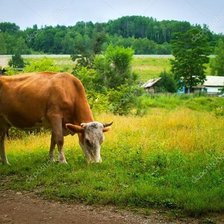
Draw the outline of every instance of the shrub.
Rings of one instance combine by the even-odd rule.
[[[159,81],[157,88],[158,88],[160,92],[168,92],[173,93],[177,92],[177,85],[175,80],[172,74],[170,74],[165,71],[160,74],[161,79]]]
[[[133,112],[133,110],[137,108],[138,102],[138,96],[140,96],[142,91],[143,90],[139,87],[135,85],[130,86],[127,84],[120,86],[116,89],[112,89],[109,91],[109,95],[110,111],[114,113],[114,114],[125,115],[129,114],[129,113]]]
[[[84,86],[88,93],[88,91],[89,91],[93,92],[91,91],[95,90],[96,71],[93,69],[89,69],[86,67],[80,67],[80,68],[75,70],[74,72],[73,70],[73,74],[82,82]]]
[[[129,85],[133,84],[137,80],[137,76],[131,72],[131,63],[133,56],[134,51],[130,48],[126,48],[117,46],[115,47],[111,45],[106,49],[106,50],[103,56],[97,56],[94,62],[98,78],[98,81],[106,87],[109,88],[117,88],[120,86],[128,83]]]
[[[25,64],[23,59],[21,55],[17,53],[16,54],[12,56],[12,60],[11,58],[8,63],[10,67],[11,67],[15,68],[23,70],[22,69],[24,68]]]
[[[60,68],[55,63],[53,59],[44,57],[44,58],[37,59],[33,60],[30,60],[25,67],[24,71],[27,72],[41,72],[45,71],[52,72],[57,72],[61,71]]]

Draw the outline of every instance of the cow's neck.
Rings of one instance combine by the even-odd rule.
[[[78,124],[90,122],[94,121],[93,115],[89,105],[87,101],[85,103],[79,104],[79,107],[76,107],[75,112],[75,121],[74,123]]]

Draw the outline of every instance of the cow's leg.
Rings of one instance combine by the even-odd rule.
[[[52,132],[51,138],[51,142],[50,146],[49,157],[50,161],[54,162],[54,151],[56,143],[54,139],[53,133]]]
[[[4,143],[6,132],[5,130],[1,130],[0,133],[0,153],[1,159],[3,164],[5,164],[9,165],[9,163],[7,159],[7,157],[5,151],[5,145]]]
[[[53,138],[55,143],[57,146],[59,153],[59,162],[62,163],[67,163],[66,159],[64,155],[63,148],[64,140],[62,124],[62,120],[60,116],[51,116],[49,119],[51,123],[52,131],[52,138]]]

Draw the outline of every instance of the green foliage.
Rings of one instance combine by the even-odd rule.
[[[46,57],[42,58],[33,60],[29,60],[27,63],[27,64],[24,69],[24,72],[41,72],[45,71],[52,72],[58,72],[60,71],[60,67],[55,64],[53,59],[47,58]]]
[[[107,49],[105,53],[105,59],[114,66],[117,71],[117,72],[121,73],[121,75],[125,73],[130,73],[130,64],[132,60],[134,52],[131,48],[127,48],[115,46],[110,45]]]
[[[157,21],[156,19],[140,16],[125,16],[105,23],[79,22],[72,26],[47,26],[39,28],[35,25],[23,31],[14,23],[0,23],[0,53],[13,54],[18,52],[22,54],[32,53],[32,51],[39,52],[59,54],[98,54],[103,50],[105,50],[108,45],[112,44],[117,46],[130,47],[134,49],[136,54],[171,54],[171,40],[173,39],[174,33],[179,32],[185,33],[194,26],[187,22],[173,21]],[[205,33],[208,37],[209,45],[214,47],[220,35],[214,34],[207,28]],[[23,50],[19,52],[17,49]]]
[[[218,42],[214,52],[215,56],[215,58],[211,59],[211,65],[210,65],[211,67],[212,75],[224,76],[224,42],[221,38]]]
[[[111,112],[110,104],[109,99],[109,94],[106,92],[102,93],[87,89],[87,95],[88,101],[90,105],[91,109],[95,115],[98,114],[107,112]]]
[[[11,60],[9,60],[9,63],[8,63],[10,67],[22,69],[21,70],[24,68],[25,64],[25,63],[21,55],[20,54],[16,54],[14,55],[13,55]]]
[[[95,62],[95,67],[97,74],[99,83],[107,88],[116,88],[126,83],[130,84],[130,85],[134,83],[136,81],[137,77],[136,75],[131,72],[131,63],[133,56],[134,51],[130,48],[126,48],[117,46],[115,47],[111,45],[110,44],[106,50],[103,56],[100,56],[96,57]]]
[[[71,59],[76,60],[76,66],[73,71],[73,74],[77,75],[84,84],[86,86],[91,86],[87,83],[91,78],[91,83],[94,83],[94,85],[91,85],[95,91],[103,91],[107,88],[116,88],[126,83],[132,84],[136,81],[137,77],[136,75],[132,74],[131,69],[131,63],[133,56],[133,50],[129,48],[120,47],[118,46],[114,47],[111,45],[107,47],[107,48],[104,54],[99,56],[94,57],[94,55],[85,55],[87,56],[82,55],[78,56],[73,54]],[[93,69],[97,74],[92,75]],[[87,68],[91,70],[89,75]]]
[[[109,108],[112,113],[120,115],[126,115],[131,113],[135,113],[135,115],[137,110],[138,114],[140,109],[136,107],[139,106],[138,101],[139,100],[138,98],[142,93],[142,88],[141,90],[139,86],[130,85],[126,84],[125,85],[121,85],[116,89],[112,89],[110,90],[108,95],[109,97]]]
[[[19,28],[16,24],[12,23],[4,22],[2,23],[0,23],[0,54],[29,54],[30,52],[30,50],[27,45],[23,35]]]
[[[95,91],[96,85],[96,71],[94,69],[90,69],[86,67],[82,66],[81,66],[77,68],[73,71],[73,73],[76,77],[80,79],[84,86],[87,91],[87,92],[94,91]]]
[[[184,33],[178,33],[172,43],[173,49],[173,54],[175,57],[175,59],[171,60],[172,69],[171,69],[174,74],[176,79],[181,87],[185,86],[190,93],[192,91],[192,87],[203,83],[206,78],[204,70],[205,70],[205,63],[209,62],[208,54],[209,56],[209,49],[207,37],[203,31],[199,28],[194,28]]]
[[[19,28],[20,30],[19,25],[18,27],[15,23],[5,22],[1,22],[0,25],[0,31],[4,33],[4,32],[11,33],[15,33],[19,32]]]
[[[131,63],[133,55],[133,50],[129,48],[120,47],[118,46],[114,47],[110,45],[106,50],[104,54],[100,56],[95,57],[94,61],[90,58],[81,56],[77,59],[73,54],[73,61],[75,58],[77,63],[75,68],[72,73],[81,80],[84,85],[87,92],[91,107],[92,107],[96,110],[97,107],[101,112],[104,108],[106,111],[110,111],[116,114],[124,115],[132,112],[132,110],[136,107],[140,90],[136,85],[137,76],[133,75],[131,71]],[[105,100],[104,104],[99,98],[101,98]]]
[[[160,76],[161,79],[159,81],[157,87],[159,92],[163,92],[176,93],[177,91],[177,84],[172,74],[170,74],[165,71],[161,73]]]
[[[108,21],[107,27],[108,33],[113,35],[115,34],[126,38],[128,37],[143,38],[147,38],[154,41],[157,43],[171,42],[170,41],[172,37],[172,33],[179,32],[185,32],[191,28],[191,27],[190,23],[186,22],[172,21],[162,21],[160,22],[155,19],[142,16],[125,16],[112,21]]]
[[[0,54],[4,54],[2,55],[7,54],[7,45],[5,39],[4,34],[0,32]]]
[[[94,55],[88,54],[82,53],[84,54],[75,54],[71,55],[71,59],[76,62],[76,65],[74,71],[75,72],[81,68],[84,67],[88,68],[92,68],[93,66],[94,59]]]

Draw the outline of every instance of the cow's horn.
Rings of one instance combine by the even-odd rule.
[[[111,126],[113,123],[113,122],[109,123],[105,123],[103,124],[104,128],[107,127]]]
[[[79,125],[83,128],[85,128],[87,125],[87,123],[82,123]]]

